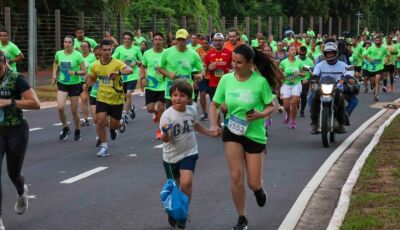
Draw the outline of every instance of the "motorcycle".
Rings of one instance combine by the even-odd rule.
[[[336,139],[336,134],[335,130],[336,124],[336,112],[334,100],[337,93],[341,93],[337,90],[337,83],[342,83],[342,87],[349,83],[349,79],[353,79],[354,73],[354,66],[348,66],[344,75],[343,80],[337,81],[335,77],[331,76],[327,76],[319,80],[311,80],[312,88],[315,92],[319,89],[321,89],[320,102],[320,110],[318,126],[318,130],[321,135],[323,147],[329,147],[330,143],[334,143]]]

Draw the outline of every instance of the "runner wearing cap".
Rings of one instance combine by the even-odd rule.
[[[187,48],[186,44],[188,37],[188,32],[184,29],[179,29],[176,34],[175,38],[178,44],[165,50],[161,58],[159,71],[166,77],[166,87],[165,92],[166,106],[167,108],[171,106],[171,98],[169,90],[175,79],[184,79],[189,82],[193,86],[194,82],[192,76],[193,75],[195,79],[201,79],[202,75],[201,72],[203,68],[201,59],[199,55],[191,49]]]
[[[222,76],[227,73],[232,69],[232,52],[224,47],[224,36],[220,33],[216,33],[213,38],[214,48],[208,52],[203,62],[204,68],[208,71],[210,76],[208,92],[211,102],[215,94],[217,87]],[[226,113],[226,107],[224,103],[221,106],[222,113]],[[219,119],[217,124],[220,124]]]

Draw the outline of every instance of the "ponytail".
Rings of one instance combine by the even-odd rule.
[[[282,72],[273,60],[267,55],[261,52],[256,49],[251,48],[248,44],[242,44],[235,48],[233,52],[241,55],[248,61],[252,60],[258,72],[267,80],[269,84],[272,89],[278,89],[281,87],[284,76]]]
[[[255,56],[253,62],[257,69],[260,74],[264,77],[265,77],[269,84],[272,89],[278,89],[281,87],[284,76],[283,72],[281,70],[277,65],[274,60],[273,60],[267,55],[255,49],[254,48]]]

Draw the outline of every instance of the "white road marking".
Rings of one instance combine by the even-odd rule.
[[[61,126],[63,124],[61,123],[55,123],[57,124],[53,124],[53,126]],[[67,124],[70,124],[70,122],[67,122]]]
[[[137,154],[130,154],[127,156],[132,157],[137,157]]]
[[[104,170],[108,168],[109,167],[98,167],[94,169],[93,169],[76,176],[60,182],[62,184],[70,184],[80,180],[88,177],[94,174]]]
[[[388,110],[386,109],[382,109],[371,118],[365,122],[344,141],[329,157],[318,170],[311,180],[310,180],[301,193],[290,210],[281,224],[278,230],[294,229],[296,226],[307,205],[313,194],[320,184],[333,165],[342,154],[359,135],[370,125]]]
[[[163,144],[158,145],[154,146],[154,148],[158,149],[162,149],[163,148]]]
[[[40,127],[35,127],[37,128],[33,128],[29,129],[30,132],[44,129]]]

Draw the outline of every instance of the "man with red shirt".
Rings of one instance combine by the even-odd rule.
[[[224,36],[220,33],[216,33],[213,38],[214,43],[214,48],[209,51],[204,59],[203,63],[204,65],[204,69],[208,70],[210,79],[209,80],[209,92],[210,100],[212,100],[219,82],[221,78],[224,74],[228,73],[231,68],[232,58],[232,51],[231,51],[224,47]]]
[[[297,49],[298,52],[299,48],[303,45],[300,41],[299,43],[299,35],[296,35],[293,42],[290,43],[290,46],[295,46]]]

